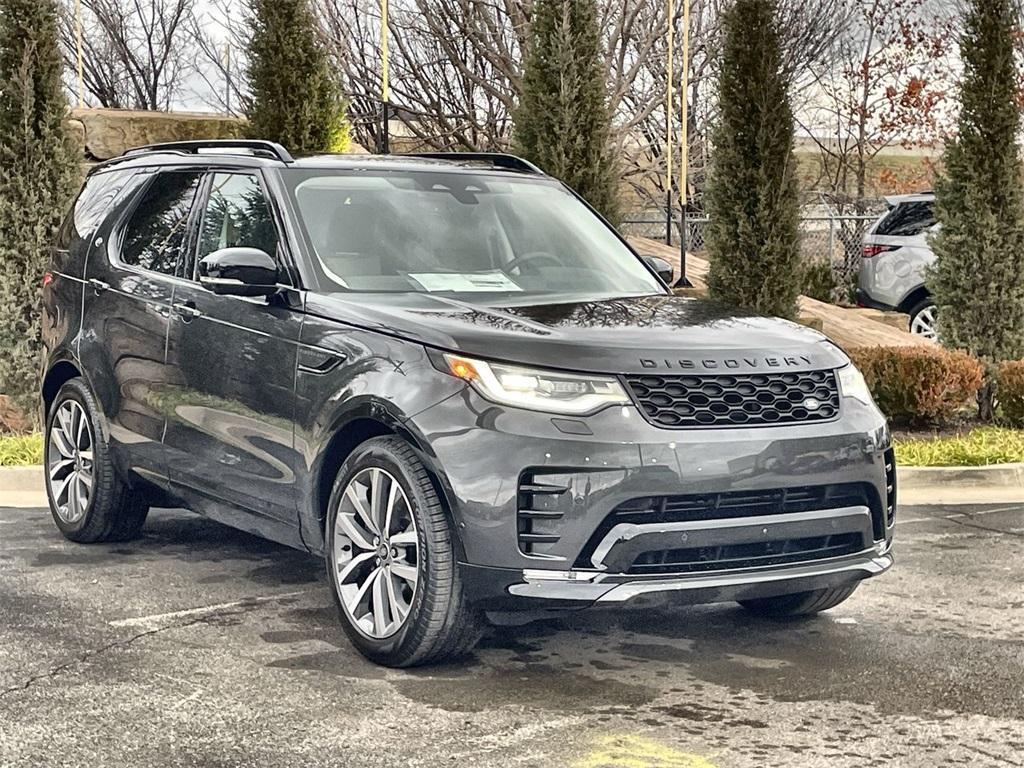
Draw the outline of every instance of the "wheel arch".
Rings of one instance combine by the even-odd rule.
[[[71,361],[64,359],[53,364],[47,371],[43,379],[41,388],[42,404],[42,415],[45,422],[51,407],[58,393],[63,385],[73,378],[84,378],[83,374],[79,367]]]
[[[897,308],[901,312],[908,315],[912,309],[919,303],[924,300],[930,298],[931,294],[926,285],[922,284],[911,291],[902,299]]]
[[[461,537],[452,510],[450,489],[446,478],[426,440],[408,421],[402,419],[383,404],[373,403],[348,414],[336,422],[330,431],[330,435],[314,464],[311,481],[311,507],[315,517],[313,529],[317,538],[307,543],[311,550],[323,553],[326,521],[331,492],[339,469],[358,446],[373,438],[392,436],[401,439],[410,445],[424,465],[447,516],[459,558],[463,558],[464,553]]]

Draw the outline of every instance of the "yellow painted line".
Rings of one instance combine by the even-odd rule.
[[[617,734],[598,737],[594,751],[574,763],[574,768],[717,768],[712,762],[700,755],[680,751],[643,736],[628,734]]]

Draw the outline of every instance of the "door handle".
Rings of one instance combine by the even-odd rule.
[[[89,279],[89,282],[96,294],[99,294],[106,291],[110,289],[110,284],[95,278]]]
[[[191,302],[184,302],[180,303],[175,303],[172,308],[180,316],[184,322],[191,322],[192,319],[202,316],[202,312]]]

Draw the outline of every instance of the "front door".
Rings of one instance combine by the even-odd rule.
[[[158,173],[139,173],[130,179],[133,191],[125,195],[95,234],[85,277],[82,330],[78,351],[107,419],[110,440],[119,446],[116,454],[123,462],[122,471],[134,473],[162,486],[166,485],[165,453],[161,443],[165,425],[166,347],[173,290],[188,232],[190,213],[204,175],[198,172],[166,171]]]
[[[172,488],[212,516],[223,518],[244,510],[298,531],[295,474],[300,465],[294,451],[293,413],[297,347],[302,321],[299,292],[287,289],[269,300],[216,295],[198,283],[196,265],[206,255],[224,247],[256,247],[281,260],[283,252],[277,226],[258,173],[216,172],[208,174],[194,246],[184,268],[187,279],[176,284],[172,305],[172,324],[168,347],[168,365],[175,371],[175,389],[164,441],[170,465]],[[293,543],[291,533],[266,534]]]

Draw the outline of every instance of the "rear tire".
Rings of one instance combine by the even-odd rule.
[[[908,328],[910,333],[930,339],[937,339],[937,307],[932,298],[926,297],[914,305],[908,313],[910,317]]]
[[[99,405],[82,378],[73,378],[64,384],[54,400],[47,418],[44,454],[45,485],[51,513],[58,528],[67,539],[80,543],[126,541],[137,536],[148,514],[148,505],[143,496],[133,489],[118,475],[111,458],[108,437],[102,427]]]
[[[855,584],[847,587],[816,590],[775,597],[738,601],[745,609],[758,615],[774,618],[788,618],[812,615],[832,608],[840,604],[853,594],[858,585]]]
[[[356,448],[340,468],[330,497],[326,526],[327,568],[341,622],[353,645],[370,660],[389,667],[409,667],[439,662],[469,653],[480,637],[483,624],[481,615],[467,601],[458,569],[453,531],[426,469],[408,444],[398,438],[384,437],[371,439]]]

